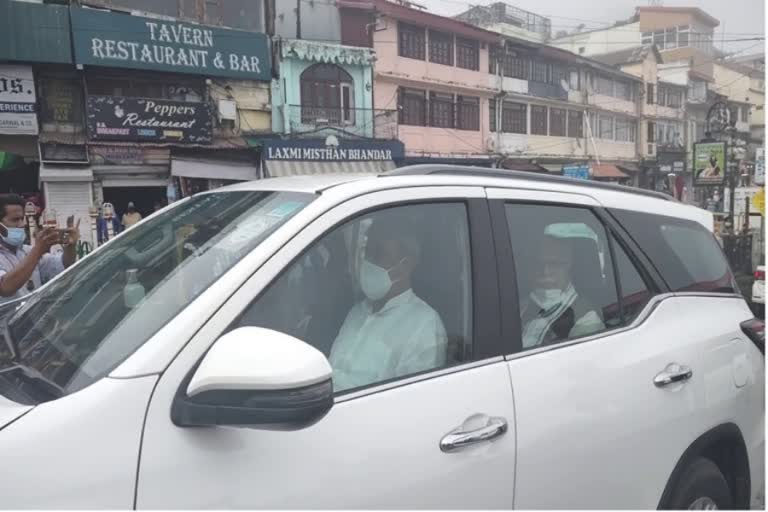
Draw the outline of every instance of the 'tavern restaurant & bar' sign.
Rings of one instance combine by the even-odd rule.
[[[169,21],[81,8],[71,7],[71,20],[76,63],[80,64],[152,70],[258,80],[271,80],[271,62],[268,38],[265,34]]]

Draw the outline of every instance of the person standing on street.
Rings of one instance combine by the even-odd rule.
[[[122,219],[122,223],[125,229],[127,229],[142,220],[142,215],[137,211],[133,202],[129,202],[127,206],[127,212],[123,215]]]
[[[8,302],[26,295],[38,288],[76,261],[76,248],[79,237],[79,221],[73,226],[73,219],[69,217],[66,239],[62,241],[58,230],[50,227],[42,229],[35,235],[35,246],[25,245],[26,233],[24,227],[24,201],[20,196],[13,194],[0,194],[0,303]],[[51,247],[61,243],[65,250],[60,254],[50,254]]]

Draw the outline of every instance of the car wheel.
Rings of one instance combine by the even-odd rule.
[[[733,503],[729,486],[725,478],[717,466],[711,460],[704,458],[696,458],[681,474],[678,484],[667,507],[664,508],[675,510],[702,510],[733,509]]]

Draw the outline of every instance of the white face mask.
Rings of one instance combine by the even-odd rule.
[[[531,294],[532,300],[540,307],[546,311],[562,302],[563,290],[555,288],[556,289],[535,289]]]
[[[375,302],[385,297],[389,292],[394,284],[389,275],[389,271],[401,264],[405,259],[404,257],[400,262],[389,269],[385,269],[372,263],[366,259],[362,261],[360,269],[360,282],[362,290],[368,299]]]

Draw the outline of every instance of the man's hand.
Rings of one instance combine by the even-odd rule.
[[[64,247],[72,246],[76,246],[80,238],[80,230],[79,232],[80,219],[77,220],[76,225],[74,222],[74,216],[67,217],[67,236],[66,243],[63,243]]]
[[[64,245],[64,249],[62,257],[62,262],[65,268],[69,267],[77,260],[76,249],[80,236],[79,228],[80,220],[78,219],[76,224],[74,224],[74,217],[70,215],[67,219],[67,241]]]
[[[53,246],[60,243],[59,234],[58,230],[56,228],[48,227],[36,232],[34,249],[37,250],[39,255],[47,254]]]

